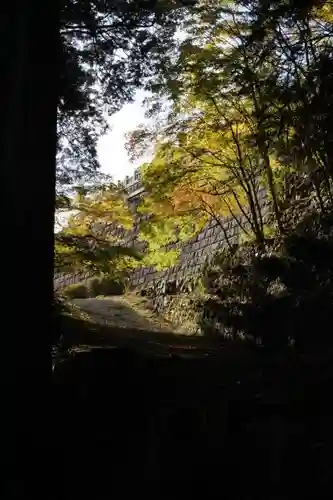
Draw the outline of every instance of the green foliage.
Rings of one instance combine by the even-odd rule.
[[[112,277],[104,277],[101,281],[101,290],[102,290],[101,294],[104,295],[121,295],[125,293],[127,288],[127,283],[125,279],[118,278]]]
[[[156,75],[150,112],[159,118],[150,128],[140,127],[129,139],[129,148],[134,156],[144,150],[146,146],[155,143],[155,154],[153,160],[142,167],[143,181],[150,196],[144,202],[143,211],[154,214],[154,231],[143,230],[153,251],[176,239],[173,225],[191,227],[195,234],[211,217],[231,216],[236,220],[246,240],[254,239],[262,249],[267,235],[267,224],[273,234],[285,234],[284,210],[294,203],[297,196],[308,197],[309,193],[322,213],[333,204],[331,163],[332,119],[333,102],[329,90],[333,76],[332,66],[331,9],[328,1],[317,5],[308,1],[301,8],[298,3],[277,1],[268,7],[268,2],[227,1],[199,2],[193,9],[185,24],[187,37],[180,41],[177,52],[165,67],[164,73]],[[260,201],[260,193],[263,188],[269,197],[272,214],[268,222]],[[165,96],[169,101],[167,111],[161,113]]]
[[[87,291],[87,295],[89,298],[93,298],[99,295],[99,288],[100,278],[96,277],[92,277],[88,279],[87,279],[85,283],[85,284]]]
[[[171,267],[177,264],[179,258],[180,252],[179,250],[167,250],[162,246],[155,249],[151,248],[156,245],[156,239],[151,247],[150,245],[147,252],[142,261],[142,264],[147,267],[154,266],[155,270],[158,271]]]
[[[157,208],[154,215],[150,216],[148,220],[139,221],[139,229],[138,240],[144,242],[146,249],[142,261],[142,265],[149,266],[153,265],[156,269],[160,269],[174,265],[178,260],[180,252],[179,243],[191,237],[195,232],[195,225],[184,217],[170,216],[167,217],[163,216],[163,209],[157,214]],[[139,210],[140,211],[153,209],[149,199],[147,196]]]
[[[126,279],[123,277],[106,276],[92,277],[83,282],[75,284],[69,285],[62,290],[61,294],[68,299],[78,299],[93,298],[98,296],[121,295],[126,292]]]
[[[267,127],[263,128],[266,107],[271,105],[260,88],[256,84],[246,93],[246,75],[257,69],[259,79],[264,71],[257,59],[251,60],[244,43],[246,14],[231,3],[225,2],[206,3],[199,8],[194,17],[195,21],[188,28],[188,38],[180,44],[178,57],[173,66],[166,69],[164,89],[171,101],[170,111],[164,120],[159,121],[157,129],[136,134],[131,146],[135,151],[136,141],[141,148],[144,141],[158,140],[154,160],[143,168],[143,181],[151,197],[146,202],[156,219],[168,216],[169,224],[177,216],[178,224],[182,228],[182,220],[190,221],[196,233],[211,217],[218,219],[223,216],[233,216],[245,232],[244,217],[258,243],[262,245],[264,222],[259,200],[259,190],[266,185],[271,195],[275,209],[276,223],[280,225],[280,215],[278,203],[278,191],[275,180],[281,168],[279,161],[264,143],[269,136]],[[177,78],[177,87],[173,86],[173,78]]]
[[[132,99],[136,89],[148,83],[152,75],[156,74],[163,65],[163,61],[168,58],[174,47],[173,34],[186,13],[185,2],[158,0],[150,3],[145,0],[128,0],[112,1],[90,0],[79,2],[72,0],[61,1],[60,25],[59,80],[58,131],[58,189],[81,180],[93,180],[97,174],[98,166],[96,147],[99,136],[106,131],[105,110],[110,114]],[[186,2],[189,7],[191,2]]]
[[[301,222],[291,235],[285,238],[283,242],[277,245],[273,241],[261,255],[253,244],[247,247],[235,247],[232,252],[226,252],[217,259],[215,268],[210,269],[206,275],[206,287],[211,296],[206,302],[204,308],[206,316],[214,317],[219,326],[219,334],[223,333],[235,338],[240,335],[253,340],[275,350],[284,350],[291,347],[301,352],[326,349],[332,346],[331,330],[333,326],[332,302],[333,298],[333,270],[331,257],[333,248],[332,231],[332,217],[319,217],[315,214]]]
[[[63,289],[62,294],[69,299],[81,299],[88,298],[89,295],[87,287],[83,284],[81,283],[77,283],[79,284],[73,284],[69,285]]]
[[[114,186],[110,185],[95,188],[88,191],[80,191],[75,198],[71,200],[71,215],[68,219],[67,224],[56,235],[55,258],[55,268],[57,272],[88,271],[99,273],[115,274],[128,271],[134,268],[140,256],[137,250],[126,241],[127,232],[133,228],[133,217],[127,204],[123,192]]]
[[[89,297],[105,296],[114,295],[121,295],[125,292],[126,288],[126,279],[124,278],[112,276],[103,276],[99,277],[91,278],[87,280],[87,285]]]
[[[139,240],[144,241],[147,248],[142,265],[155,265],[158,269],[172,265],[177,261],[182,243],[200,231],[212,217],[217,221],[226,216],[236,220],[241,236],[240,243],[252,243],[263,253],[271,236],[283,238],[290,229],[286,222],[286,211],[296,204],[298,196],[323,214],[333,206],[331,157],[333,103],[330,90],[333,79],[331,24],[331,9],[327,1],[320,4],[274,1],[271,5],[259,0],[254,2],[217,0],[194,3],[190,10],[179,9],[177,2],[155,2],[153,6],[144,8],[142,2],[120,2],[117,13],[122,21],[129,20],[125,31],[117,23],[115,32],[105,27],[102,20],[96,20],[97,12],[102,8],[108,22],[114,18],[113,6],[104,7],[98,2],[95,10],[87,8],[86,17],[97,30],[96,46],[101,45],[101,57],[95,73],[103,76],[103,104],[108,93],[105,86],[111,76],[120,84],[134,60],[132,54],[138,56],[139,73],[123,88],[127,89],[145,79],[147,89],[151,89],[149,116],[159,118],[149,127],[140,126],[129,138],[129,150],[136,157],[153,144],[155,149],[152,161],[142,166],[142,179],[148,194],[138,208]],[[94,195],[81,193],[76,201],[76,211],[68,226],[57,238],[56,264],[59,269],[83,268],[106,273],[130,270],[137,265],[132,251],[118,235],[97,234],[95,228],[118,224],[130,227],[134,224],[113,187],[109,192],[96,190]],[[125,62],[120,62],[113,72],[114,54],[101,39],[99,31],[105,28],[104,39],[109,40],[117,34],[123,49],[130,49]],[[164,50],[154,53],[147,67],[146,52],[137,54],[138,43],[155,37],[160,28],[162,36],[156,46]],[[173,34],[177,14],[181,16],[186,37],[173,40],[168,48],[164,36]],[[262,209],[261,194],[264,189],[270,203],[270,216]],[[83,51],[91,36],[91,25],[86,25],[87,38],[82,38]],[[145,23],[147,19],[159,28],[150,32]],[[143,31],[137,29],[137,19],[144,20]],[[93,62],[90,45],[86,55]],[[66,206],[66,199],[59,199],[60,206]]]

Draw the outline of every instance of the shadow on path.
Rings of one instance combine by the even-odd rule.
[[[57,422],[53,457],[58,466],[59,483],[56,488],[78,491],[77,477],[87,486],[94,482],[96,499],[100,492],[111,491],[113,485],[123,481],[125,489],[129,486],[128,481],[167,481],[182,481],[189,484],[197,479],[217,478],[224,461],[225,426],[226,412],[225,407],[226,382],[221,380],[220,363],[205,358],[188,360],[176,357],[164,358],[140,354],[129,349],[94,349],[88,352],[79,352],[55,371],[56,407],[54,417]],[[219,449],[219,456],[214,455]]]
[[[140,329],[150,331],[172,331],[172,325],[167,324],[165,321],[158,319],[151,314],[149,318],[143,309],[139,313],[138,309],[135,310],[132,305],[128,302],[124,296],[115,296],[99,299],[77,299],[73,301],[73,303],[92,316],[97,323],[116,327]]]
[[[237,357],[242,351],[245,357],[249,356],[249,351],[245,345],[240,345],[217,338],[209,338],[201,336],[179,334],[170,330],[172,326],[170,324],[161,322],[153,317],[147,318],[140,314],[120,297],[114,297],[105,299],[77,299],[72,302],[89,316],[90,320],[86,322],[72,318],[69,324],[65,326],[64,344],[65,348],[77,348],[81,350],[85,348],[109,346],[127,347],[141,352],[167,356],[173,354],[185,356],[202,356],[221,355],[226,349],[229,357],[231,351],[237,351]]]
[[[53,377],[54,401],[54,436],[52,446],[52,468],[56,472],[54,498],[77,497],[89,491],[96,498],[105,498],[113,492],[119,495],[119,485],[125,491],[147,492],[147,488],[186,485],[188,495],[201,483],[213,491],[217,487],[231,498],[275,498],[281,486],[300,488],[314,498],[310,488],[315,491],[333,476],[331,454],[333,435],[331,430],[332,412],[329,407],[332,377],[320,363],[317,380],[312,376],[316,363],[303,365],[285,364],[267,365],[266,361],[245,346],[234,343],[219,344],[208,338],[178,336],[168,332],[144,329],[147,321],[135,317],[135,312],[122,307],[119,314],[112,313],[118,327],[106,322],[104,312],[100,323],[71,319],[64,334],[69,347],[75,347],[67,358],[57,364]],[[128,322],[126,328],[118,318],[124,313]],[[326,362],[331,371],[332,361],[330,356]]]
[[[274,498],[280,486],[294,486],[304,491],[311,487],[318,487],[322,478],[318,469],[324,460],[326,470],[330,471],[331,460],[326,458],[316,447],[323,432],[323,417],[328,410],[320,406],[316,388],[306,400],[302,396],[297,400],[279,403],[268,398],[265,402],[257,399],[257,392],[260,388],[252,370],[233,359],[228,365],[218,357],[185,358],[174,356],[163,358],[124,348],[101,348],[77,353],[58,367],[54,374],[54,437],[52,451],[52,464],[57,476],[54,493],[63,499],[62,492],[79,497],[82,492],[92,492],[95,498],[103,498],[121,486],[123,492],[135,488],[137,492],[147,492],[146,488],[186,485],[187,492],[195,493],[194,488],[201,484],[210,490],[221,488],[227,492],[227,498]],[[325,454],[330,452],[333,433],[325,430]],[[331,425],[331,418],[327,416],[327,430]]]

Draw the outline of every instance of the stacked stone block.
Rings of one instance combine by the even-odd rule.
[[[237,242],[239,238],[239,221],[244,228],[248,228],[249,225],[244,216],[238,216],[238,221],[233,218],[222,218],[219,220],[211,219],[203,230],[194,237],[188,241],[176,244],[174,247],[181,249],[179,261],[175,266],[161,271],[157,271],[152,267],[141,267],[134,271],[130,279],[131,286],[137,288],[143,288],[151,286],[158,282],[172,282],[179,283],[189,276],[194,276],[198,275],[206,263],[210,261],[218,251],[228,246]],[[63,275],[55,278],[55,290],[71,284],[86,280],[92,275],[88,273],[78,273],[74,275]],[[259,194],[260,205],[262,206],[262,212],[264,216],[269,212],[270,204],[263,189]],[[125,244],[131,245],[135,244],[138,228],[138,227],[128,232],[124,240]],[[136,201],[129,196],[129,202],[132,203]]]
[[[244,216],[238,216],[238,221],[234,218],[222,218],[219,220],[211,219],[203,230],[191,239],[181,244],[181,249],[179,263],[168,269],[157,272],[153,267],[147,268],[138,268],[133,274],[131,278],[131,286],[138,288],[144,288],[153,285],[157,282],[162,281],[180,283],[190,276],[196,276],[201,272],[206,263],[212,260],[216,253],[230,245],[238,242],[240,231],[240,224],[245,228],[250,227]],[[262,208],[263,218],[269,213],[270,205],[264,190],[259,193],[259,201]]]

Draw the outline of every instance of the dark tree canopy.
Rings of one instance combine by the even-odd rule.
[[[96,145],[99,135],[106,130],[106,115],[118,110],[124,102],[131,100],[136,89],[148,83],[150,77],[163,67],[164,59],[172,47],[174,34],[185,12],[185,6],[195,2],[172,0],[63,0],[61,11],[61,47],[59,57],[60,72],[59,86],[58,133],[58,184],[67,185],[80,179],[88,179],[95,174],[98,168]]]

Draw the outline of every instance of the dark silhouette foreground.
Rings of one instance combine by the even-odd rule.
[[[52,468],[54,472],[53,492],[56,498],[63,498],[63,493],[77,495],[90,491],[98,498],[115,491],[120,485],[123,492],[136,487],[138,492],[159,485],[186,484],[189,492],[199,483],[205,483],[209,489],[218,485],[226,491],[227,498],[256,498],[261,491],[268,498],[290,498],[282,491],[294,487],[309,493],[331,483],[331,469],[330,448],[333,437],[331,429],[331,414],[328,395],[331,387],[330,360],[328,355],[325,367],[314,360],[300,360],[296,370],[294,359],[282,366],[278,360],[263,360],[260,364],[249,361],[238,363],[220,352],[214,355],[185,357],[147,353],[125,346],[121,348],[100,348],[78,351],[58,366],[54,373],[54,427],[52,443]]]
[[[246,332],[262,340],[261,344],[234,340],[230,342],[215,338],[180,338],[166,332],[157,333],[143,330],[134,331],[89,324],[73,319],[60,327],[64,335],[63,347],[82,346],[57,365],[54,375],[53,441],[51,447],[52,469],[56,475],[54,494],[61,499],[64,491],[73,496],[89,490],[97,498],[116,490],[120,483],[123,492],[135,487],[138,493],[159,485],[185,485],[192,492],[198,483],[203,483],[206,489],[223,493],[228,498],[289,498],[299,494],[313,498],[332,485],[333,469],[332,448],[333,442],[331,396],[333,379],[332,314],[332,267],[330,263],[331,242],[308,239],[292,238],[285,254],[255,262],[266,266],[258,268],[245,262],[251,302],[238,301],[245,311],[251,307],[250,314],[228,315],[234,323],[239,318],[245,321]],[[268,285],[278,277],[285,286],[288,296],[268,295]],[[224,276],[217,277],[221,297],[217,307],[218,312],[222,311]],[[289,346],[288,337],[292,331],[295,343]],[[243,291],[246,283],[243,272],[241,283]],[[268,297],[273,307],[267,307]]]

